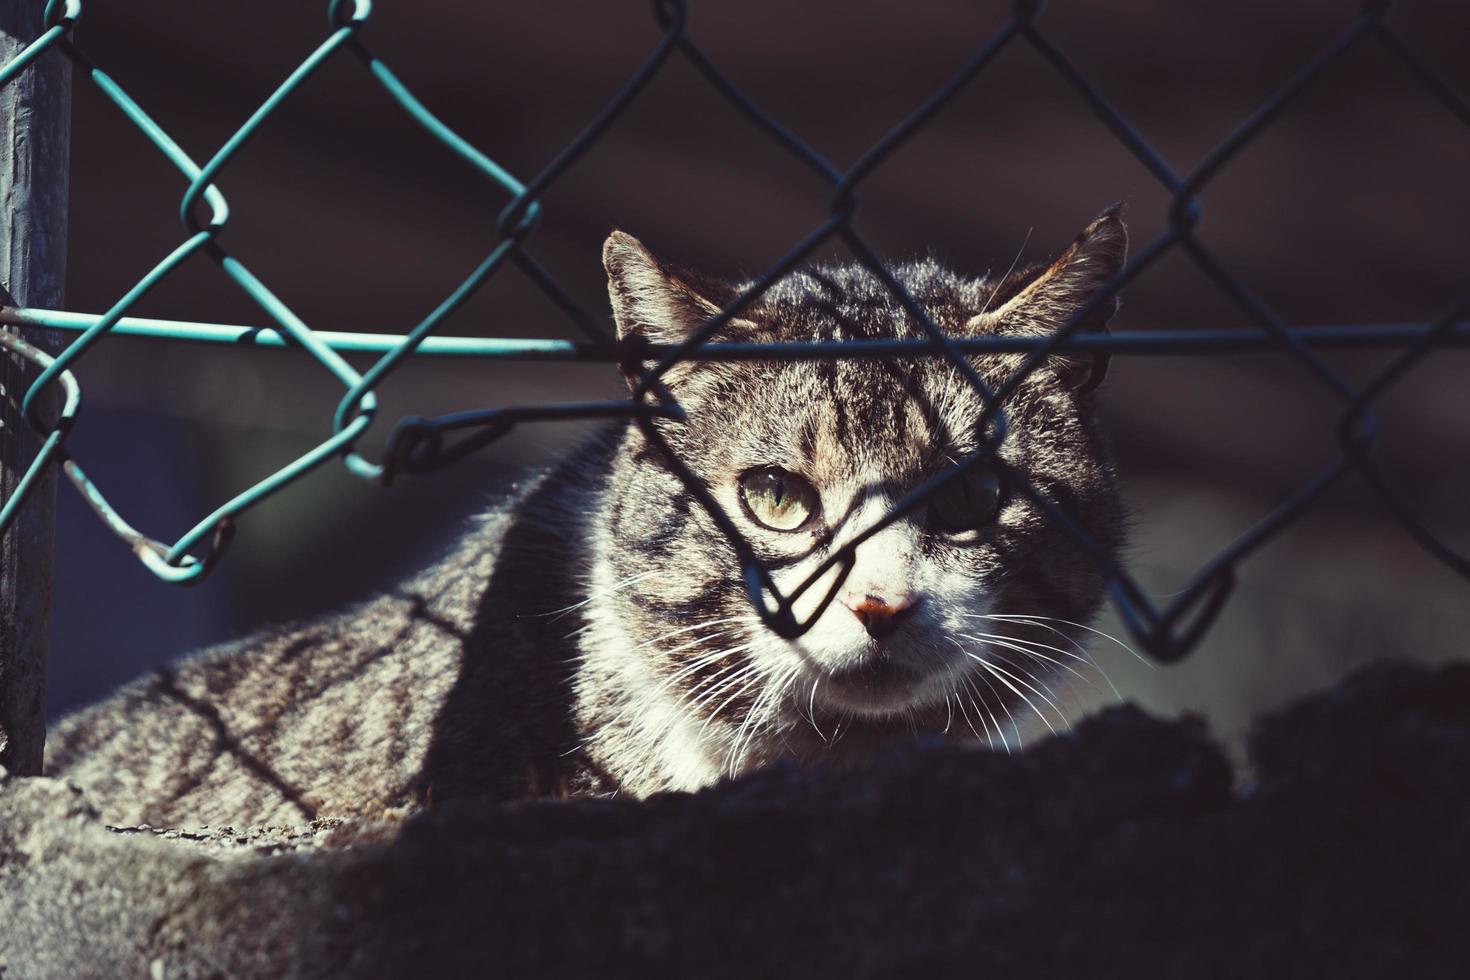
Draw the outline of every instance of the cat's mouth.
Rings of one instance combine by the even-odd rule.
[[[843,709],[863,714],[880,715],[902,711],[912,706],[931,684],[931,672],[914,665],[884,650],[880,650],[856,663],[836,669],[822,677],[816,696]]]

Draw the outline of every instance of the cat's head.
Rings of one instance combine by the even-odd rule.
[[[620,613],[674,692],[703,712],[726,712],[733,724],[756,712],[954,723],[956,705],[999,711],[1066,664],[1065,647],[1100,604],[1106,578],[1070,535],[990,469],[981,467],[862,543],[834,599],[804,635],[788,641],[760,623],[750,604],[735,551],[670,469],[661,453],[631,426],[613,469],[608,544]],[[949,362],[924,359],[680,362],[664,378],[688,419],[657,422],[669,446],[709,490],[787,595],[842,543],[873,525],[903,494],[978,448],[982,397]],[[1118,546],[1122,519],[1108,460],[1094,421],[1093,389],[1105,363],[1057,356],[1022,382],[1004,405],[1009,428],[999,455],[1106,547]],[[1098,217],[1057,259],[993,279],[963,277],[930,260],[891,267],[892,273],[947,334],[1043,334],[1056,329],[1123,265],[1127,233],[1115,210]],[[923,338],[923,330],[872,273],[856,263],[814,267],[783,278],[724,327],[715,340],[824,341],[880,337]],[[744,287],[675,270],[627,234],[615,233],[605,242],[604,257],[619,337],[677,344]],[[1013,355],[975,355],[970,361],[991,386],[999,385],[1023,359]],[[820,605],[837,573],[835,568],[796,601],[797,618],[804,620]],[[1046,650],[1019,619],[986,617],[1044,617]],[[1101,329],[1117,305],[1108,301],[1084,329]]]

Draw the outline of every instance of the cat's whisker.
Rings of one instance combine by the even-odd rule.
[[[1078,641],[1052,626],[1027,619],[1015,619],[994,614],[968,614],[961,614],[963,618],[972,619],[991,620],[1006,626],[1017,624],[1048,630],[1068,642],[1075,648],[1076,652],[1070,651],[1054,645],[1017,636],[1007,635],[1006,639],[1011,639],[1048,649],[1062,656],[1095,668],[1098,666],[1096,661]]]
[[[1062,618],[1039,615],[992,614],[988,616],[996,619],[1020,621],[1029,620],[1057,622],[1090,632],[1105,639],[1127,651],[1141,662],[1151,667],[1156,666],[1130,645],[1109,633],[1084,624]]]
[[[1007,654],[996,654],[996,661],[1016,671],[1035,684],[1038,694],[1052,707],[1061,723],[1062,732],[1071,732],[1076,714],[1069,714],[1062,703],[1067,700],[1065,686],[1059,687],[1054,675],[1047,673],[1037,673],[1025,661],[1020,661]],[[1074,694],[1073,700],[1077,705],[1080,713],[1082,703]]]
[[[1080,641],[1056,627],[1033,618],[998,614],[962,614],[963,618],[991,620],[1005,627],[1017,624],[1047,630],[1072,646],[1076,652],[1071,652],[1051,644],[1007,634],[1004,638],[1033,648],[1040,647],[1059,654],[1084,665],[1097,673],[1104,681],[1115,698],[1122,699],[1121,693],[1108,672]]]
[[[1035,687],[1020,678],[1010,675],[1014,679],[1043,699],[1056,713],[1066,727],[1070,727],[1070,722],[1065,712],[1051,700],[1046,691],[1047,685],[1038,677],[1020,665],[1003,658],[1003,661],[1035,682],[1040,687]],[[984,639],[982,637],[968,634],[958,634],[961,636],[979,643],[991,649],[1000,648],[1014,651],[1028,656],[1030,652],[1018,645],[1010,642],[1008,638]],[[1004,669],[994,665],[998,669]],[[1048,722],[1048,728],[1052,728]]]
[[[996,735],[1009,755],[1011,747],[997,718],[991,710],[988,702],[980,693],[974,682],[975,672],[967,669],[960,677],[960,683],[971,692],[971,704],[984,725],[986,716],[980,714],[982,706],[993,724]],[[1006,714],[1010,714],[1003,698],[999,697],[990,681],[982,673],[978,675],[996,697]],[[958,640],[951,636],[943,637],[958,649],[963,656],[972,657],[971,652]],[[991,729],[987,725],[986,729],[988,737]],[[1019,747],[1019,729],[1016,743]],[[993,751],[993,741],[991,747]]]
[[[767,682],[757,696],[739,725],[731,741],[726,760],[725,770],[733,777],[739,760],[743,759],[741,747],[747,731],[753,732],[763,711],[767,700],[771,698],[778,689],[777,682],[767,678]],[[720,709],[716,709],[716,715]]]
[[[1046,716],[1028,696],[1010,681],[1014,680],[1034,693],[1041,694],[1028,683],[1000,667],[990,660],[972,653],[968,654],[979,663],[983,669],[988,671],[1017,696],[1040,718],[1052,734],[1057,734],[1056,730]],[[1017,738],[1020,739],[1019,730],[1017,730]]]
[[[987,686],[1011,724],[1017,748],[1021,748],[1022,740],[1018,721],[1010,710],[1006,700],[997,690],[984,671],[974,675],[968,682],[974,690],[974,678],[977,678]],[[1006,744],[1007,752],[1012,750],[996,719],[997,730],[1001,732],[1002,741]],[[975,656],[967,650],[965,654],[980,662],[983,668],[985,665],[983,659]],[[988,712],[990,712],[989,704],[982,699]],[[991,718],[995,720],[992,711]]]
[[[743,621],[745,617],[735,616],[698,623],[681,627],[635,645],[630,649],[635,652],[682,634],[702,629]],[[725,635],[735,630],[722,630],[689,643],[664,652],[667,655],[719,636]],[[579,655],[579,659],[586,660],[587,654],[584,650]]]
[[[656,573],[653,569],[626,578],[602,591],[592,593],[582,600],[562,608],[532,615],[540,617],[550,617],[550,621],[553,622],[578,609],[582,608],[597,599],[613,595],[642,581]]]
[[[953,665],[950,660],[938,646],[932,643],[925,643],[920,648],[926,653],[932,656],[950,675],[952,692],[957,688],[957,681]],[[953,706],[950,701],[950,697],[947,693],[945,697],[946,711],[946,722],[942,734],[949,734],[953,723]]]
[[[688,649],[694,648],[713,640],[742,632],[741,627],[732,627],[714,631],[700,636],[667,650],[659,651],[664,659],[673,659],[674,655]],[[730,648],[726,647],[718,651],[709,651],[710,653],[723,652],[728,652]]]
[[[954,669],[950,667],[951,678],[955,683],[955,695],[965,721],[978,741],[979,735],[966,709],[962,689],[968,689],[970,693],[969,701],[985,730],[985,735],[989,749],[994,752],[994,738],[991,727],[981,713],[981,697],[977,703],[979,695],[971,680],[968,671],[963,675],[956,676]],[[1003,745],[1009,754],[1010,749],[992,713],[991,721],[995,722],[995,734],[1000,736]],[[967,652],[962,644],[948,636],[944,637],[964,654]],[[989,713],[988,705],[984,708]]]
[[[767,720],[766,715],[774,716],[802,670],[799,664],[790,668],[777,679],[770,681],[757,699],[735,737],[727,764],[728,773],[734,777],[752,747],[755,737]]]
[[[656,742],[673,730],[681,721],[689,722],[696,719],[697,707],[688,706],[686,698],[672,698],[672,711],[656,726],[651,728],[640,714],[636,725],[649,735],[650,739]],[[688,695],[696,695],[703,691],[710,695],[718,692],[707,690],[723,677],[740,668],[742,674],[753,666],[749,661],[737,660],[706,677],[702,678],[689,690]],[[686,672],[742,652],[754,646],[754,642],[720,649],[703,656],[693,663],[684,667]],[[627,717],[634,706],[630,705],[615,717],[614,722]],[[676,679],[677,677],[667,678],[659,686],[660,690]],[[723,689],[724,685],[720,684],[718,689]]]
[[[965,706],[965,699],[957,687],[955,694],[955,700],[959,706],[961,715],[977,741],[981,738],[980,733],[975,727]],[[994,740],[989,728],[985,725],[985,736],[989,749],[994,751]],[[982,726],[985,720],[982,718]]]
[[[745,759],[767,711],[774,713],[789,687],[802,670],[798,665],[787,670],[780,680],[769,683],[749,712],[736,735],[727,761],[727,771],[733,777]]]
[[[821,675],[817,674],[813,679],[810,693],[808,701],[808,719],[816,732],[823,742],[830,745],[828,738],[822,731],[815,718],[815,700],[817,689],[821,679]]]
[[[695,714],[711,696],[715,696],[735,679],[757,670],[759,665],[752,661],[738,659],[696,682],[687,693],[695,699],[691,701],[684,699]],[[749,646],[725,649],[720,652],[726,656],[741,652]]]
[[[723,648],[701,655],[689,663],[684,665],[674,674],[664,678],[650,691],[650,695],[655,696],[664,692],[678,679],[740,651],[741,647]],[[637,706],[631,703],[626,705],[615,715],[596,730],[581,740],[581,745],[587,745],[594,741],[602,734],[630,717],[637,710]],[[676,716],[655,732],[660,736],[677,722],[678,703],[676,701]],[[694,691],[698,691],[704,682],[695,685]],[[701,642],[711,637],[706,637],[696,642]],[[646,726],[639,725],[645,730]]]
[[[804,668],[798,666],[793,668],[786,683],[789,688],[789,696],[796,714],[800,716],[800,689],[807,672]],[[779,704],[772,707],[774,712],[779,709]],[[783,695],[782,702],[786,699]]]
[[[742,691],[761,678],[755,664],[737,662],[695,685],[694,692],[704,691],[704,695],[692,705],[678,697],[673,702],[673,711],[662,723],[650,730],[645,726],[645,732],[650,733],[650,742],[659,743],[680,724],[694,724],[700,717],[700,707],[733,686]],[[710,715],[703,719],[706,726],[714,715]],[[703,736],[704,725],[699,729]]]
[[[993,753],[995,750],[995,737],[991,732],[991,728],[980,712],[979,705],[975,704],[973,696],[969,699],[971,708],[975,708],[976,717],[980,717],[980,727],[985,730],[985,744]],[[960,717],[964,717],[964,721],[970,728],[970,732],[975,738],[976,743],[980,738],[980,733],[975,731],[975,721],[970,720],[970,714],[964,705],[966,698],[961,692],[955,691],[954,698],[960,707]]]
[[[641,650],[659,643],[671,638],[691,631],[723,625],[734,622],[743,622],[747,618],[742,616],[734,616],[721,619],[706,621],[678,628],[654,638],[642,642],[632,647],[634,651]]]
[[[1057,673],[1052,660],[1023,645],[1013,646],[1003,644],[1004,649],[1025,659],[1017,662],[1011,655],[1000,655],[1002,660],[1020,670],[1061,702],[1072,702],[1062,706],[1073,712],[1070,716],[1064,711],[1059,713],[1065,720],[1069,729],[1072,725],[1072,720],[1087,711],[1088,703],[1078,685]],[[1069,670],[1095,692],[1101,694],[1104,689],[1086,680],[1086,676]]]
[[[690,715],[698,715],[701,708],[710,703],[717,697],[735,685],[735,693],[706,714],[698,732],[702,738],[713,720],[720,715],[721,710],[746,690],[751,682],[761,679],[764,675],[759,664],[753,661],[747,661],[735,674],[707,692],[696,702],[690,705]]]
[[[853,716],[850,711],[845,711],[840,715],[835,727],[834,734],[829,744],[835,746],[848,729]]]
[[[748,727],[753,725],[757,713],[761,708],[764,701],[770,694],[773,687],[768,683],[758,694],[755,701],[737,728],[735,734],[730,740],[730,745],[725,762],[724,771],[732,777],[735,773],[740,743]]]
[[[1039,652],[1034,648],[1038,647],[1067,655],[1068,653],[1050,645],[1027,639],[1003,634],[995,634],[979,631],[972,637],[1007,644],[1018,644],[1020,649],[1012,648],[1030,658],[1050,664],[1074,676],[1080,681],[1095,690],[1102,690],[1091,679],[1067,663]],[[1084,661],[1089,667],[1096,665]],[[965,637],[970,634],[958,634]]]
[[[1005,653],[993,652],[992,664],[999,669],[1011,668],[1032,682],[1030,685],[1013,674],[1011,676],[1038,695],[1055,711],[1064,731],[1070,731],[1072,727],[1072,719],[1061,706],[1052,700],[1053,695],[1061,700],[1062,696],[1056,689],[1051,682],[1035,673],[1022,663],[1018,663]]]
[[[596,624],[590,622],[567,634],[561,638],[564,640],[568,640],[587,632],[595,628]]]
[[[664,693],[679,680],[687,676],[748,648],[748,646],[739,646],[722,648],[703,654],[681,667],[674,673],[662,679],[649,693],[656,695]],[[696,691],[700,685],[695,686]]]
[[[1074,647],[1077,652],[1073,653],[1032,640],[1020,641],[1030,645],[1040,645],[1085,664],[1100,675],[1116,698],[1121,699],[1122,695],[1107,671],[1078,640],[1054,626],[1028,618],[1023,619],[999,618],[991,615],[977,618],[995,619],[1004,625],[1015,623],[1049,631]],[[1017,636],[1009,638],[1019,640]]]
[[[964,685],[968,689],[972,706],[980,716],[982,723],[986,728],[987,734],[993,729],[996,737],[1001,741],[1002,747],[1008,754],[1012,754],[1012,748],[1006,735],[996,716],[991,708],[988,700],[983,696],[972,678],[967,676],[964,681]],[[989,687],[989,682],[981,674],[981,678]],[[991,685],[991,694],[996,693]]]
[[[755,643],[750,643],[741,646],[721,648],[698,656],[695,660],[683,665],[675,673],[664,678],[650,690],[650,696],[656,696],[665,692],[681,678],[733,654],[749,649]],[[629,703],[595,733],[583,740],[583,744],[588,744],[596,738],[598,734],[624,720],[637,709],[636,705]],[[673,653],[683,649],[735,631],[723,630],[703,637],[668,652]],[[660,736],[678,722],[676,701],[676,716],[656,732]],[[698,691],[710,678],[695,685],[693,691]],[[713,622],[727,622],[731,620]]]
[[[990,305],[994,300],[1001,287],[1016,268],[1034,230],[1034,226],[1029,228],[1011,264],[1005,273],[998,279],[981,308],[980,314],[983,314],[989,310]]]

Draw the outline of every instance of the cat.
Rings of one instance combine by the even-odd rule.
[[[851,571],[806,634],[788,641],[761,623],[748,597],[734,549],[636,424],[618,423],[515,492],[471,528],[447,557],[397,590],[348,612],[266,632],[158,670],[53,728],[46,772],[76,782],[113,823],[278,825],[331,816],[402,815],[424,805],[462,797],[497,799],[693,790],[776,760],[851,766],[890,742],[923,733],[1010,749],[1021,737],[1017,714],[1052,710],[1051,686],[1083,664],[1080,641],[1104,594],[1106,577],[1069,534],[982,465],[858,546]],[[942,358],[678,363],[664,378],[687,418],[655,422],[670,451],[692,468],[786,594],[834,549],[873,524],[903,492],[975,449],[982,396]],[[1053,356],[1010,395],[1001,458],[1070,512],[1105,549],[1120,547],[1124,519],[1091,393],[1106,362]],[[1048,333],[1122,267],[1128,237],[1117,208],[1102,213],[1055,259],[995,278],[962,278],[931,259],[892,266],[891,273],[950,335]],[[766,341],[925,336],[871,270],[850,262],[791,272],[728,322],[718,339]],[[674,344],[746,287],[673,269],[624,232],[613,232],[602,253],[619,338]],[[998,384],[1022,359],[1018,354],[972,356],[987,384]],[[828,575],[795,602],[798,618],[812,616],[833,579]],[[1102,330],[1117,304],[1110,299],[1083,327]]]

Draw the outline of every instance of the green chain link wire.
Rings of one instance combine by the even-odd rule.
[[[90,323],[62,354],[52,359],[29,345],[7,340],[6,347],[42,368],[21,402],[25,419],[40,433],[49,428],[38,416],[38,395],[53,383],[63,383],[68,395],[64,423],[51,425],[41,450],[0,513],[0,534],[5,531],[43,466],[60,461],[89,502],[120,536],[135,543],[135,549],[150,571],[169,582],[192,582],[207,574],[228,542],[235,517],[334,457],[342,456],[351,472],[365,479],[382,479],[385,467],[362,456],[353,447],[376,418],[377,399],[372,390],[423,344],[433,330],[469,298],[503,264],[517,238],[531,227],[539,215],[539,203],[528,202],[519,225],[432,311],[405,336],[398,337],[366,373],[359,373],[217,240],[229,217],[228,203],[214,182],[267,119],[338,51],[351,50],[364,62],[371,77],[429,134],[517,201],[525,193],[525,185],[437,118],[357,36],[371,15],[371,0],[332,0],[327,15],[333,31],[276,89],[201,168],[114,80],[75,47],[70,36],[83,14],[80,0],[50,0],[44,13],[45,32],[0,71],[0,85],[6,84],[51,47],[60,49],[190,182],[180,204],[180,219],[189,236],[139,280],[110,309]],[[130,308],[182,263],[200,252],[208,256],[260,307],[290,343],[308,352],[346,388],[329,438],[216,509],[169,546],[149,539],[126,524],[77,464],[66,455],[62,445],[79,405],[76,383],[67,369],[103,335],[115,329]],[[207,538],[213,538],[202,558],[189,553]],[[196,210],[202,200],[208,207],[208,222],[201,222]]]

